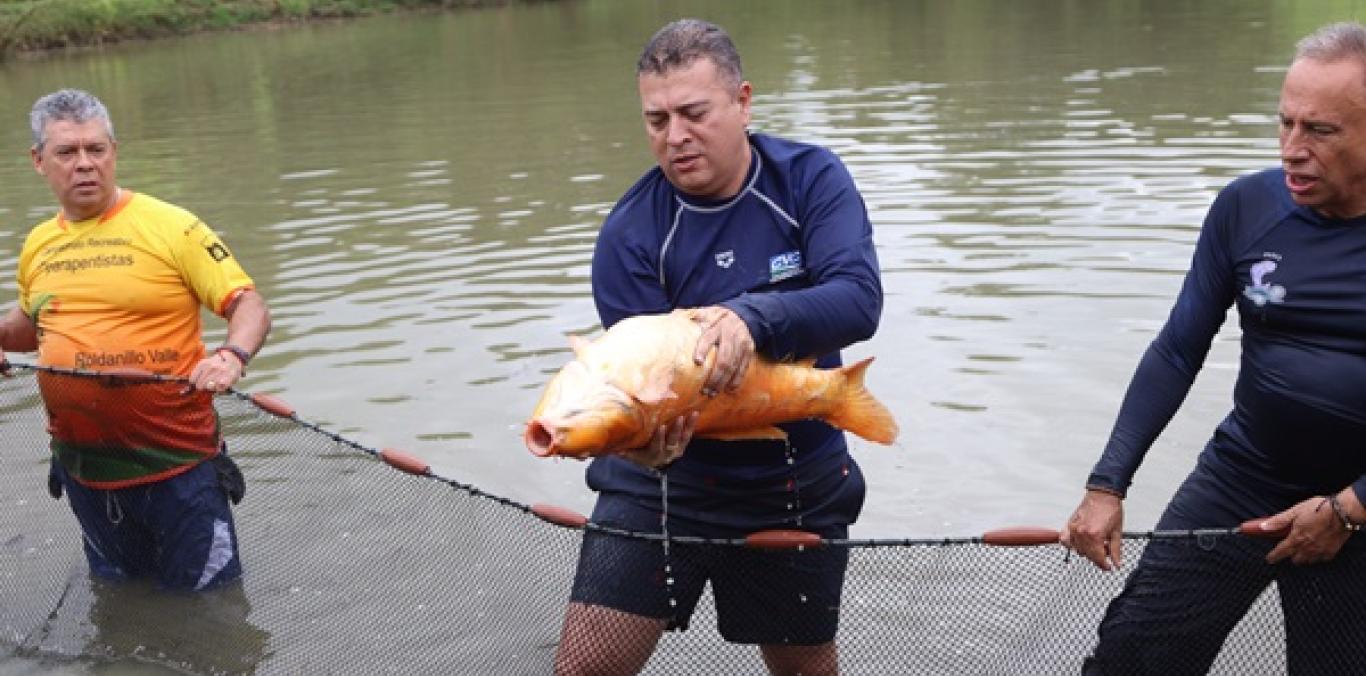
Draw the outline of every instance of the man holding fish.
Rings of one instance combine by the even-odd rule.
[[[592,293],[606,329],[643,315],[664,315],[683,308],[684,327],[663,332],[685,337],[680,348],[697,375],[651,380],[621,402],[624,408],[646,401],[711,400],[724,406],[679,406],[647,428],[638,447],[618,449],[595,459],[587,470],[588,485],[599,493],[592,521],[626,530],[660,532],[661,521],[671,536],[739,537],[764,529],[800,529],[833,538],[845,537],[863,504],[864,481],[840,430],[819,419],[771,424],[738,404],[757,362],[836,368],[841,364],[839,350],[874,334],[881,312],[882,292],[871,227],[863,200],[844,165],[827,149],[748,132],[753,86],[742,78],[739,55],[725,30],[704,21],[685,19],[666,25],[649,41],[636,67],[646,136],[658,163],[622,197],[601,229],[592,264]],[[559,674],[636,673],[646,664],[665,628],[684,628],[706,582],[711,581],[721,634],[730,641],[757,645],[773,674],[833,674],[839,672],[835,639],[847,552],[840,548],[782,554],[710,547],[672,547],[666,555],[659,543],[588,532],[585,538],[555,664]],[[895,437],[895,425],[879,404],[845,416],[832,412],[827,419],[887,444]],[[549,424],[528,431],[528,446],[549,454],[556,437]],[[838,372],[851,393],[861,390],[861,363]],[[767,383],[765,396],[786,396],[796,380],[784,386]],[[631,351],[636,341],[626,340],[600,360]],[[729,407],[729,427],[713,411]]]

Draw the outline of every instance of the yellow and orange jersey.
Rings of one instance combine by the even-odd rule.
[[[187,376],[204,354],[199,306],[204,306],[221,315],[238,295],[254,285],[216,233],[190,212],[148,196],[124,191],[115,205],[98,218],[69,223],[60,215],[33,228],[25,242],[18,265],[19,302],[22,310],[37,324],[40,365],[103,371],[135,369],[164,375]],[[208,393],[181,394],[183,385],[163,384],[113,388],[99,382],[44,378],[43,394],[52,425],[54,451],[73,477],[95,488],[116,488],[158,480],[183,472],[218,449],[217,422]]]

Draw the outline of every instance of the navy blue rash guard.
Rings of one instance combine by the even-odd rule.
[[[817,357],[818,367],[839,366],[839,349],[872,336],[880,318],[882,299],[880,276],[867,209],[848,171],[832,152],[819,147],[752,133],[750,167],[740,194],[725,201],[702,201],[679,192],[655,166],[624,195],[607,218],[597,240],[591,275],[594,299],[604,328],[633,315],[666,313],[672,309],[724,305],[745,321],[760,353],[779,360]],[[794,462],[789,467],[783,442],[693,439],[684,455],[669,470],[671,498],[697,494],[701,503],[729,492],[752,495],[795,476],[799,489],[804,482],[818,482],[848,460],[842,432],[817,420],[780,425],[788,433]],[[588,484],[596,490],[617,491],[659,504],[659,478],[652,472],[617,456],[597,458],[588,469]],[[820,505],[805,504],[804,511]]]
[[[1124,493],[1146,452],[1185,398],[1231,303],[1237,303],[1241,332],[1241,360],[1232,410],[1218,426],[1199,459],[1195,472],[1215,479],[1197,502],[1210,508],[1211,527],[1277,513],[1308,497],[1336,492],[1349,485],[1366,502],[1366,314],[1366,217],[1331,220],[1293,202],[1279,168],[1238,179],[1222,191],[1207,214],[1186,279],[1165,326],[1144,354],[1127,391],[1108,443],[1087,484]]]

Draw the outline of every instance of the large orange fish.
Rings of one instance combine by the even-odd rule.
[[[594,342],[571,336],[576,357],[550,381],[526,428],[524,439],[529,449],[538,456],[566,456],[582,458],[643,448],[659,426],[691,411],[699,411],[694,436],[727,440],[787,438],[777,423],[814,417],[876,443],[891,444],[899,432],[891,413],[864,388],[864,374],[872,358],[838,369],[816,369],[811,362],[781,363],[761,358],[752,360],[738,389],[709,398],[701,394],[704,376],[715,353],[708,357],[708,365],[697,365],[692,357],[702,329],[688,310],[676,310],[668,314],[636,316],[620,321]]]

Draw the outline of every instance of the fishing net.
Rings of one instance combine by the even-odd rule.
[[[200,594],[161,591],[144,582],[112,583],[90,578],[78,530],[66,503],[47,496],[49,437],[36,374],[50,387],[113,387],[110,377],[21,366],[0,383],[0,469],[6,484],[0,503],[0,652],[37,661],[142,661],[189,673],[378,673],[551,674],[585,526],[604,537],[637,539],[663,547],[658,536],[608,531],[555,510],[524,505],[432,473],[421,461],[396,452],[365,447],[310,422],[275,399],[228,392],[215,400],[230,452],[247,477],[247,498],[234,508],[245,571],[242,582]],[[1067,554],[1046,531],[1003,532],[981,537],[922,540],[807,541],[800,550],[780,549],[791,539],[711,540],[677,538],[671,548],[709,548],[721,566],[733,555],[800,557],[808,551],[845,547],[850,561],[839,609],[839,667],[846,674],[1077,674],[1096,641],[1096,626],[1127,576],[1103,572]],[[725,642],[716,629],[716,609],[706,592],[686,631],[666,632],[642,671],[652,674],[767,674],[756,647]],[[1208,670],[1220,674],[1286,673],[1285,626],[1275,583],[1258,592]],[[1249,540],[1232,530],[1130,535],[1124,542],[1125,573],[1153,543],[1211,551]],[[1129,661],[1102,673],[1205,673],[1176,649],[1161,666]],[[639,637],[613,626],[576,644],[592,654],[609,656]],[[1181,626],[1142,627],[1144,641],[1180,642]],[[117,399],[135,402],[142,384],[119,383]],[[1366,631],[1358,631],[1356,645],[1340,645],[1342,656],[1362,655]],[[1323,614],[1324,627],[1341,628],[1342,614]]]

